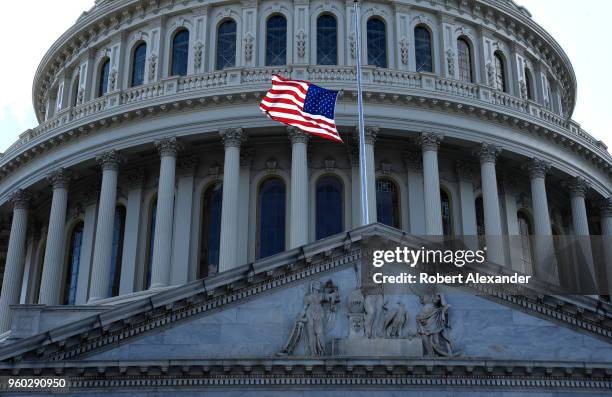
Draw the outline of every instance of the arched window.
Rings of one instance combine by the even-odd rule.
[[[533,234],[533,228],[529,217],[524,211],[520,210],[517,213],[519,233],[521,240],[521,246],[522,248],[521,257],[525,271],[528,275],[529,274],[533,273],[533,253],[531,243],[531,237]]]
[[[526,91],[527,99],[532,100],[534,100],[532,83],[531,72],[529,68],[525,68],[524,71],[524,79]]]
[[[452,216],[451,203],[449,195],[446,190],[440,188],[441,210],[442,218],[443,236],[450,236],[453,234],[452,227]]]
[[[63,305],[75,305],[76,293],[81,254],[81,250],[83,235],[83,222],[80,222],[74,226],[70,235],[70,242],[68,254],[68,260],[65,273],[63,293]]]
[[[494,88],[501,91],[506,92],[506,80],[504,62],[503,58],[500,52],[496,51],[494,54],[495,80],[495,84]]]
[[[198,278],[203,278],[218,272],[220,241],[221,218],[222,198],[222,183],[216,183],[211,185],[205,190],[202,201],[202,224],[200,250],[200,260],[198,274]]]
[[[423,26],[416,26],[414,30],[415,42],[415,52],[416,72],[433,72],[432,44],[429,30]]]
[[[343,230],[343,189],[342,184],[338,178],[334,176],[327,175],[319,178],[316,184],[316,240],[321,239],[339,233]]]
[[[337,20],[333,15],[327,14],[322,14],[317,19],[317,65],[338,65],[337,48]]]
[[[172,76],[183,76],[187,74],[189,45],[189,30],[183,29],[175,33],[172,43],[171,73]]]
[[[108,92],[108,88],[110,65],[110,61],[107,57],[101,64],[98,85],[98,89],[97,96],[99,97],[104,95]]]
[[[285,185],[281,179],[277,178],[269,178],[262,183],[259,189],[258,199],[259,227],[259,247],[258,258],[264,258],[283,251],[285,248],[285,206],[286,200]]]
[[[131,73],[131,87],[142,85],[144,82],[145,70],[147,47],[144,42],[137,45],[133,51],[133,55]]]
[[[400,229],[400,216],[399,195],[399,191],[396,184],[391,180],[387,178],[380,178],[376,180],[376,195],[377,217],[377,221],[386,225]]]
[[[374,65],[378,67],[385,68],[387,67],[387,52],[386,27],[384,22],[381,18],[373,17],[367,21],[367,61],[369,65]]]
[[[464,37],[457,38],[458,62],[459,80],[470,83],[473,82],[472,61],[471,50],[470,46],[468,42]]]
[[[237,35],[236,31],[237,27],[235,21],[229,19],[219,25],[217,35],[217,46],[216,69],[219,70],[230,67],[234,67],[236,63],[236,39]]]
[[[112,250],[111,257],[111,262],[110,281],[109,285],[108,296],[119,296],[120,279],[122,263],[123,245],[125,230],[125,224],[126,210],[124,206],[117,206],[115,210],[113,230]]]
[[[287,62],[287,20],[283,15],[277,14],[270,17],[267,22],[266,29],[266,57],[265,62],[266,66],[272,66],[285,65]]]
[[[144,283],[144,289],[149,289],[151,282],[151,276],[152,264],[154,245],[154,240],[156,225],[157,199],[156,196],[152,201],[149,210],[149,227],[147,243],[147,251],[145,264],[143,285]]]

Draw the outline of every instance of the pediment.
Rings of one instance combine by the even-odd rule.
[[[12,342],[0,348],[0,359],[7,364],[38,361],[53,362],[71,360],[149,360],[166,359],[189,360],[205,358],[220,359],[301,357],[358,356],[360,343],[366,352],[401,351],[404,358],[425,359],[427,354],[444,357],[444,352],[429,353],[416,325],[417,315],[424,313],[421,297],[416,295],[386,296],[387,310],[379,313],[376,335],[364,338],[364,326],[355,332],[356,323],[369,321],[360,310],[350,313],[347,303],[357,287],[354,267],[362,258],[364,240],[382,238],[421,246],[424,242],[407,236],[398,230],[378,224],[373,224],[310,244],[203,280],[199,280],[62,326],[44,333]],[[434,309],[448,306],[448,335],[454,345],[448,352],[447,359],[460,357],[506,359],[526,357],[525,349],[533,346],[533,352],[526,355],[535,360],[574,357],[579,361],[603,361],[611,355],[609,316],[587,298],[577,297],[572,299],[534,294],[523,296],[498,294],[494,296],[477,297],[467,291],[443,291],[445,303],[438,300],[430,302]],[[308,329],[298,330],[300,316],[314,281],[321,289],[338,294],[333,323],[326,323],[323,347],[307,342]],[[383,327],[384,317],[399,311],[401,301],[407,314],[405,325],[391,336]],[[330,309],[327,301],[317,315],[328,317]],[[288,352],[286,348],[292,336],[297,339]]]

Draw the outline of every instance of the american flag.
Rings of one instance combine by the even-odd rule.
[[[260,104],[260,108],[267,116],[276,121],[299,128],[305,132],[335,141],[342,142],[337,130],[334,119],[335,107],[338,91],[328,90],[305,81],[287,79],[279,75],[272,75],[272,87],[267,93]]]

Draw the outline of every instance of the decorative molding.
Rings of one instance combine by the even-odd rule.
[[[495,145],[483,142],[480,146],[473,151],[474,156],[479,157],[481,164],[488,162],[495,163],[498,156],[501,153],[502,149]]]
[[[370,126],[366,125],[365,128],[365,144],[368,145],[374,145],[377,139],[380,128],[376,126]]]
[[[103,171],[111,170],[114,171],[118,171],[119,165],[125,161],[125,158],[121,154],[121,153],[115,150],[109,150],[111,151],[104,152],[96,156],[96,160],[99,165]]]
[[[540,178],[544,178],[551,167],[551,164],[547,161],[536,158],[532,158],[528,163],[523,165],[522,168],[527,171],[531,179]]]
[[[443,135],[435,133],[429,132],[421,132],[416,142],[423,152],[428,151],[438,151],[440,144],[443,139]]]
[[[224,144],[224,148],[234,147],[239,148],[243,143],[247,141],[247,133],[241,128],[228,128],[230,129],[225,129],[219,132]]]
[[[296,127],[290,126],[286,127],[286,128],[288,135],[290,141],[292,145],[298,143],[302,143],[306,144],[309,142],[310,138],[310,134],[307,133],[300,129]]]
[[[154,144],[160,155],[160,157],[170,156],[171,157],[175,157],[179,154],[177,153],[182,149],[182,145],[179,140],[175,137],[168,137],[155,141]]]
[[[64,168],[59,168],[47,174],[46,178],[49,182],[52,185],[53,189],[67,189],[69,185],[70,180],[73,174]]]
[[[27,190],[22,189],[18,189],[10,195],[9,200],[12,204],[14,210],[25,209],[26,211],[29,207],[32,199],[32,194]]]
[[[564,181],[563,186],[569,189],[571,197],[580,197],[584,198],[591,186],[583,177],[578,176],[570,180]]]

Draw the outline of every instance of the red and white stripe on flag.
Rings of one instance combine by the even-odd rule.
[[[342,142],[337,130],[333,116],[334,112],[337,91],[326,90],[308,82],[299,80],[290,80],[278,75],[272,75],[272,87],[260,103],[260,109],[270,118],[281,123],[299,128],[305,132],[338,142]],[[311,111],[305,111],[305,107]]]

